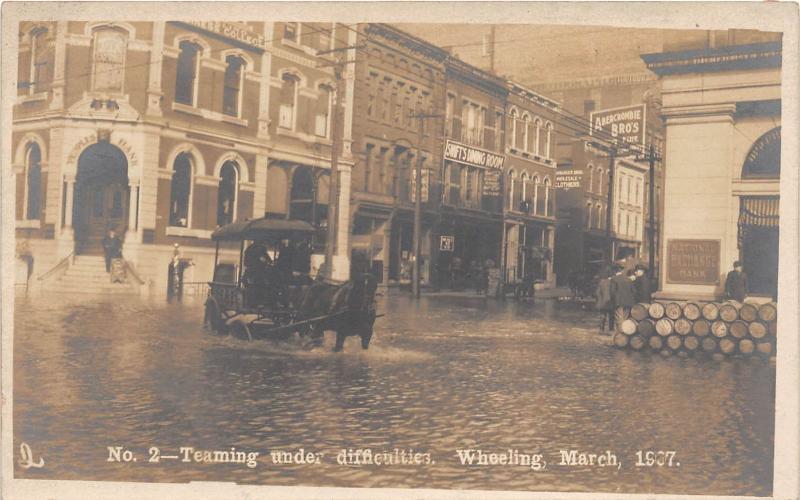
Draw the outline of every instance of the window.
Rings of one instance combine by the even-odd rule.
[[[200,46],[190,41],[181,41],[179,45],[180,51],[177,63],[177,69],[175,93],[175,102],[192,106],[196,106],[197,80],[198,74]]]
[[[640,192],[642,187],[642,183],[641,179],[637,179],[636,183],[635,192],[635,204],[638,205],[640,200]]]
[[[450,172],[446,179],[449,179],[449,185],[448,200],[450,204],[457,205],[461,198],[461,170],[457,164],[447,163],[447,170]]]
[[[235,218],[237,196],[238,174],[238,165],[232,161],[226,161],[223,165],[220,171],[220,178],[218,190],[217,223],[220,226],[233,222]]]
[[[299,27],[297,22],[287,22],[284,26],[283,38],[284,40],[297,43],[298,41]]]
[[[592,203],[587,201],[586,206],[585,223],[587,229],[591,229],[593,220],[592,215]]]
[[[553,194],[550,179],[546,176],[544,180],[545,192],[545,216],[553,216],[555,211],[554,208],[554,203],[555,199]]]
[[[93,90],[100,92],[123,93],[125,56],[127,48],[127,32],[114,28],[101,28],[94,32],[92,60],[93,64]]]
[[[367,144],[365,149],[364,178],[364,190],[368,192],[370,191],[370,183],[373,165],[373,159],[374,145],[370,144]]]
[[[50,83],[50,73],[49,69],[50,65],[49,59],[50,51],[47,40],[48,32],[46,28],[36,28],[31,33],[31,56],[30,85],[29,89],[31,93],[38,93],[47,91]]]
[[[631,235],[630,228],[631,230],[630,219],[630,214],[626,213],[625,233],[626,234]]]
[[[596,227],[599,229],[603,227],[602,209],[602,205],[598,203],[596,206],[596,212],[597,218]]]
[[[495,138],[495,142],[494,146],[496,150],[500,151],[504,149],[504,145],[502,136],[503,132],[502,127],[503,118],[503,114],[500,110],[495,113],[495,126],[494,130]]]
[[[189,227],[189,216],[191,195],[192,179],[192,165],[189,153],[181,153],[176,158],[173,164],[173,171],[171,183],[170,208],[169,226]]]
[[[617,210],[617,217],[616,221],[615,232],[620,233],[621,233],[621,216],[622,214],[620,210]]]
[[[289,73],[285,73],[282,78],[282,84],[280,97],[279,116],[278,127],[287,129],[294,130],[295,126],[295,113],[298,93],[299,81],[297,77]]]
[[[516,109],[512,109],[510,113],[510,118],[511,140],[511,148],[516,149],[517,145],[517,119],[518,115]]]
[[[452,135],[454,128],[453,124],[455,103],[455,96],[448,93],[446,98],[445,117],[445,121],[447,129],[446,132],[447,135]]]
[[[530,127],[531,123],[530,116],[526,114],[523,114],[523,130],[522,149],[529,152],[533,151],[531,140]]]
[[[514,205],[515,197],[515,192],[517,189],[516,172],[512,170],[509,172],[509,176],[508,209],[510,210],[514,210],[516,209]]]
[[[532,152],[538,156],[542,156],[544,148],[541,145],[541,139],[542,135],[541,130],[541,120],[537,117],[534,122],[535,132],[534,140],[535,140],[534,148],[532,148]]]
[[[381,94],[381,102],[380,117],[381,121],[386,122],[388,121],[389,116],[391,109],[390,110],[391,88],[391,80],[385,78],[383,84]]]
[[[226,67],[224,79],[223,100],[223,113],[227,115],[239,117],[240,107],[241,90],[243,77],[244,61],[240,56],[232,55],[226,56]]]
[[[589,164],[587,169],[588,171],[588,192],[591,193],[593,192],[593,178],[594,170],[593,165]]]
[[[602,168],[598,166],[597,171],[597,193],[602,195],[603,193],[603,175],[604,173]]]
[[[330,137],[330,130],[333,105],[333,89],[326,85],[319,86],[320,96],[317,101],[317,109],[315,125],[315,132],[317,136],[326,138]]]
[[[533,179],[532,208],[532,213],[535,214],[542,213],[538,206],[539,201],[542,197],[539,192],[540,184],[540,180],[538,176],[534,176]]]
[[[544,157],[549,159],[552,158],[552,152],[551,148],[552,144],[552,137],[553,127],[552,123],[548,122],[545,127],[546,131],[545,144],[545,148],[543,153]]]
[[[31,143],[28,149],[26,160],[26,194],[27,200],[25,206],[26,210],[25,219],[30,220],[39,220],[41,211],[41,151],[37,143]]]
[[[536,205],[537,203],[536,212],[539,215],[547,215],[547,209],[548,195],[547,191],[548,187],[549,179],[545,178],[544,183],[539,185],[537,178],[537,184],[536,186],[537,194]]]

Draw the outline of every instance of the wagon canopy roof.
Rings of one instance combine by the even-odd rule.
[[[212,240],[219,241],[268,240],[291,238],[315,233],[315,228],[310,224],[301,220],[289,220],[260,218],[252,220],[238,221],[221,227],[214,231],[211,236]]]

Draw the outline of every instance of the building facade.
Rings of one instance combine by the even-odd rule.
[[[781,73],[782,43],[780,34],[743,30],[713,32],[698,31],[692,38],[668,40],[662,53],[642,55],[643,60],[661,80],[666,134],[666,169],[664,233],[661,246],[666,265],[662,266],[660,298],[712,300],[723,296],[725,276],[736,260],[742,261],[750,283],[750,295],[766,301],[777,296],[778,267],[781,119]]]
[[[340,88],[344,122],[352,119],[352,75],[337,83],[332,67],[320,67],[319,50],[348,43],[348,36],[335,36],[337,26],[294,23],[162,22],[61,22],[21,23],[20,34],[17,101],[14,107],[12,143],[17,184],[16,235],[32,263],[27,278],[42,276],[69,257],[102,253],[100,241],[109,227],[124,235],[123,256],[143,282],[142,291],[161,293],[166,290],[168,267],[176,245],[190,266],[184,280],[208,281],[213,275],[214,250],[209,236],[216,227],[236,220],[266,216],[302,218],[321,226],[328,200],[326,171],[330,168],[332,94]],[[341,187],[335,275],[346,276],[349,271],[348,248],[350,137],[346,130],[340,167]],[[223,248],[220,261],[229,266],[238,265],[238,250]]]

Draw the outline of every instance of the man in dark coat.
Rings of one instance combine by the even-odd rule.
[[[636,265],[634,273],[635,278],[634,283],[636,301],[642,303],[649,303],[651,300],[651,284],[650,277],[646,270],[647,269],[640,265]]]
[[[109,229],[108,234],[102,239],[102,246],[104,250],[105,262],[107,272],[111,272],[111,260],[121,257],[121,251],[122,243],[116,235],[114,229]]]
[[[621,268],[617,268],[615,275],[612,279],[612,295],[615,308],[616,307],[632,307],[636,302],[635,291],[633,281],[633,272],[631,271],[626,272]]]
[[[748,279],[747,275],[744,271],[740,261],[735,261],[733,265],[734,269],[728,273],[725,285],[725,291],[727,299],[732,299],[738,302],[743,302],[749,291],[748,288]]]

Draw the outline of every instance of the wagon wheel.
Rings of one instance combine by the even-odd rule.
[[[241,320],[236,320],[232,325],[232,331],[234,336],[241,339],[252,341],[252,337],[251,330],[248,324]]]
[[[205,308],[204,325],[208,326],[213,332],[221,335],[227,333],[227,327],[225,319],[222,315],[217,301],[212,298],[209,298],[206,303]]]

